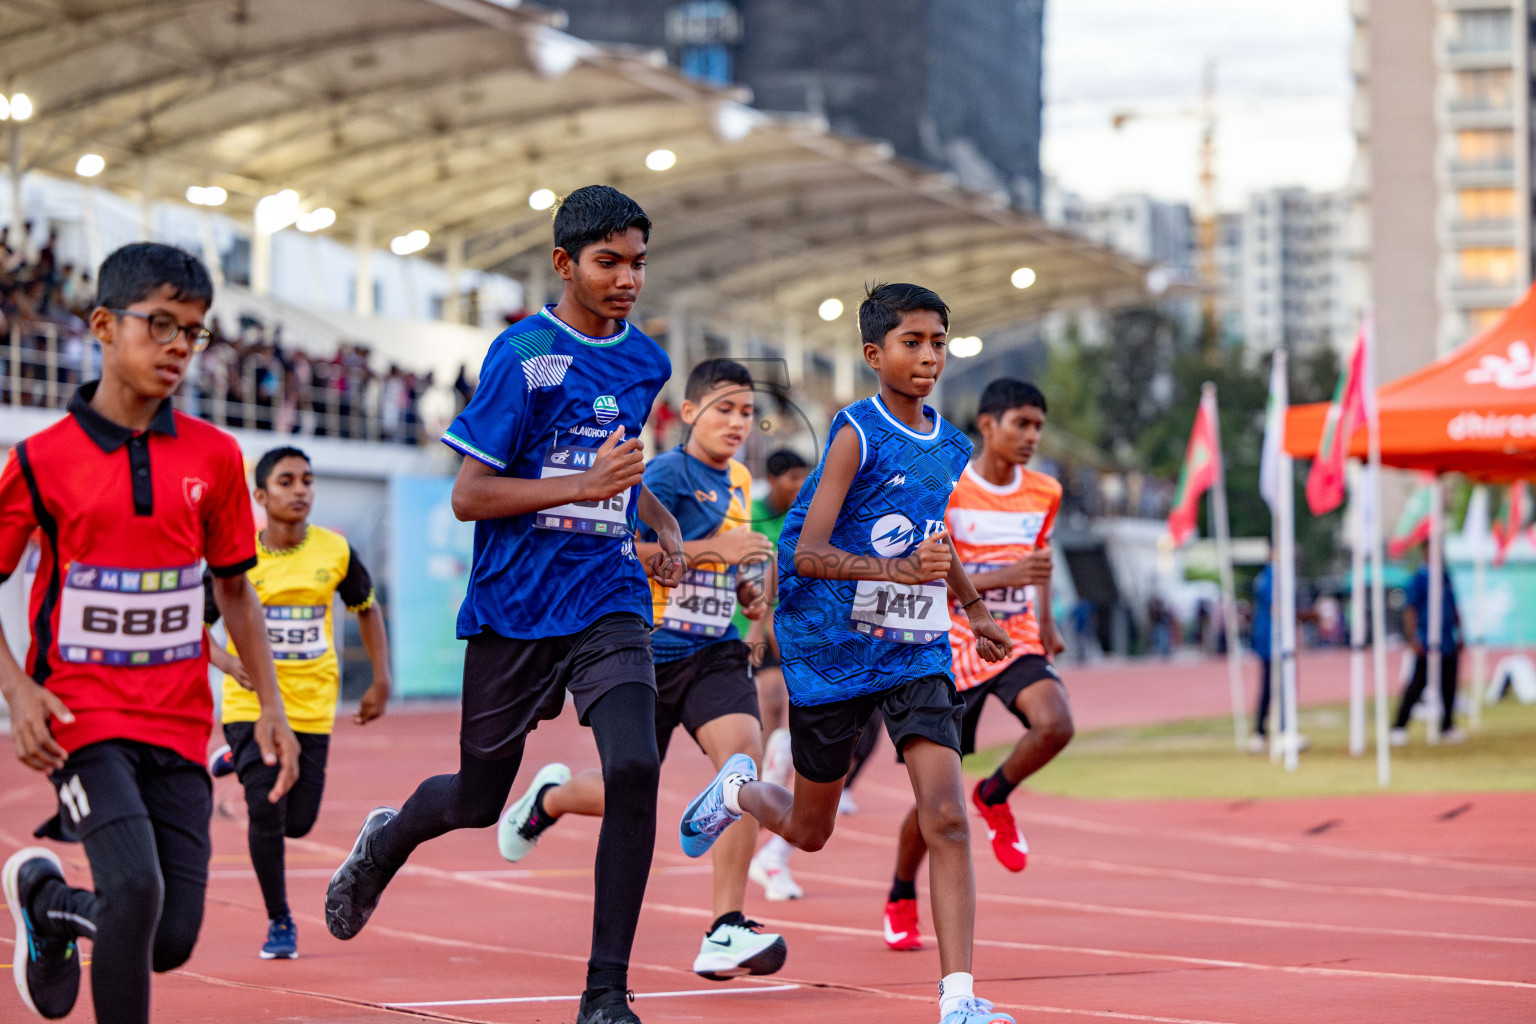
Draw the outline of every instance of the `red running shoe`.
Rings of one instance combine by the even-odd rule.
[[[914,898],[886,902],[884,916],[884,935],[886,943],[892,950],[902,951],[917,950],[923,946],[919,928],[917,903]]]
[[[1011,810],[1006,802],[993,805],[986,804],[981,797],[979,781],[973,791],[973,803],[984,819],[993,850],[997,859],[1004,867],[1013,872],[1021,872],[1026,868],[1028,852],[1027,842],[1018,832]]]

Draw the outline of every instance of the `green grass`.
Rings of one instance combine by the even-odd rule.
[[[1301,755],[1299,770],[1290,774],[1267,757],[1235,752],[1230,717],[1080,733],[1060,756],[1026,783],[1032,791],[1083,798],[1122,799],[1304,797],[1378,793],[1374,747],[1369,739],[1366,754],[1356,759],[1347,753],[1347,708],[1341,706],[1307,709],[1300,714],[1300,730],[1311,739],[1311,749]],[[1461,745],[1429,747],[1424,744],[1422,722],[1412,725],[1410,746],[1392,749],[1392,792],[1536,791],[1536,708],[1507,701],[1484,709],[1482,728]],[[965,765],[973,773],[991,773],[1011,748],[1009,744],[978,751]]]

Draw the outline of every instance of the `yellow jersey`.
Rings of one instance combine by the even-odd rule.
[[[374,590],[368,572],[344,536],[311,524],[302,542],[294,548],[275,552],[257,541],[258,565],[247,574],[265,611],[267,631],[289,724],[297,732],[328,734],[332,731],[339,697],[339,665],[333,637],[333,598],[338,592],[349,611],[362,612],[374,603]],[[250,722],[257,720],[261,708],[256,695],[226,675],[223,687],[223,723]],[[230,650],[238,655],[231,641]]]

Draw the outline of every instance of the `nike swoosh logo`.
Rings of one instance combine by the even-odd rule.
[[[711,938],[708,938],[707,941],[718,946],[728,948],[733,944],[731,940],[722,941]]]
[[[910,933],[905,931],[899,932],[894,932],[888,920],[883,923],[885,940],[889,943],[895,943],[906,939]]]

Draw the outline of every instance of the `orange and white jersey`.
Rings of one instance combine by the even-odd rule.
[[[1060,504],[1062,487],[1053,477],[1018,466],[1012,481],[1002,486],[988,482],[972,466],[968,464],[953,492],[946,513],[946,524],[956,555],[969,573],[999,569],[1029,554],[1049,539]],[[1013,641],[1013,659],[995,664],[984,662],[975,651],[975,640],[966,615],[953,602],[950,609],[953,626],[949,634],[957,689],[963,691],[987,681],[1007,667],[1012,660],[1026,654],[1045,655],[1036,608],[1035,587],[988,589],[981,594],[991,612]]]

